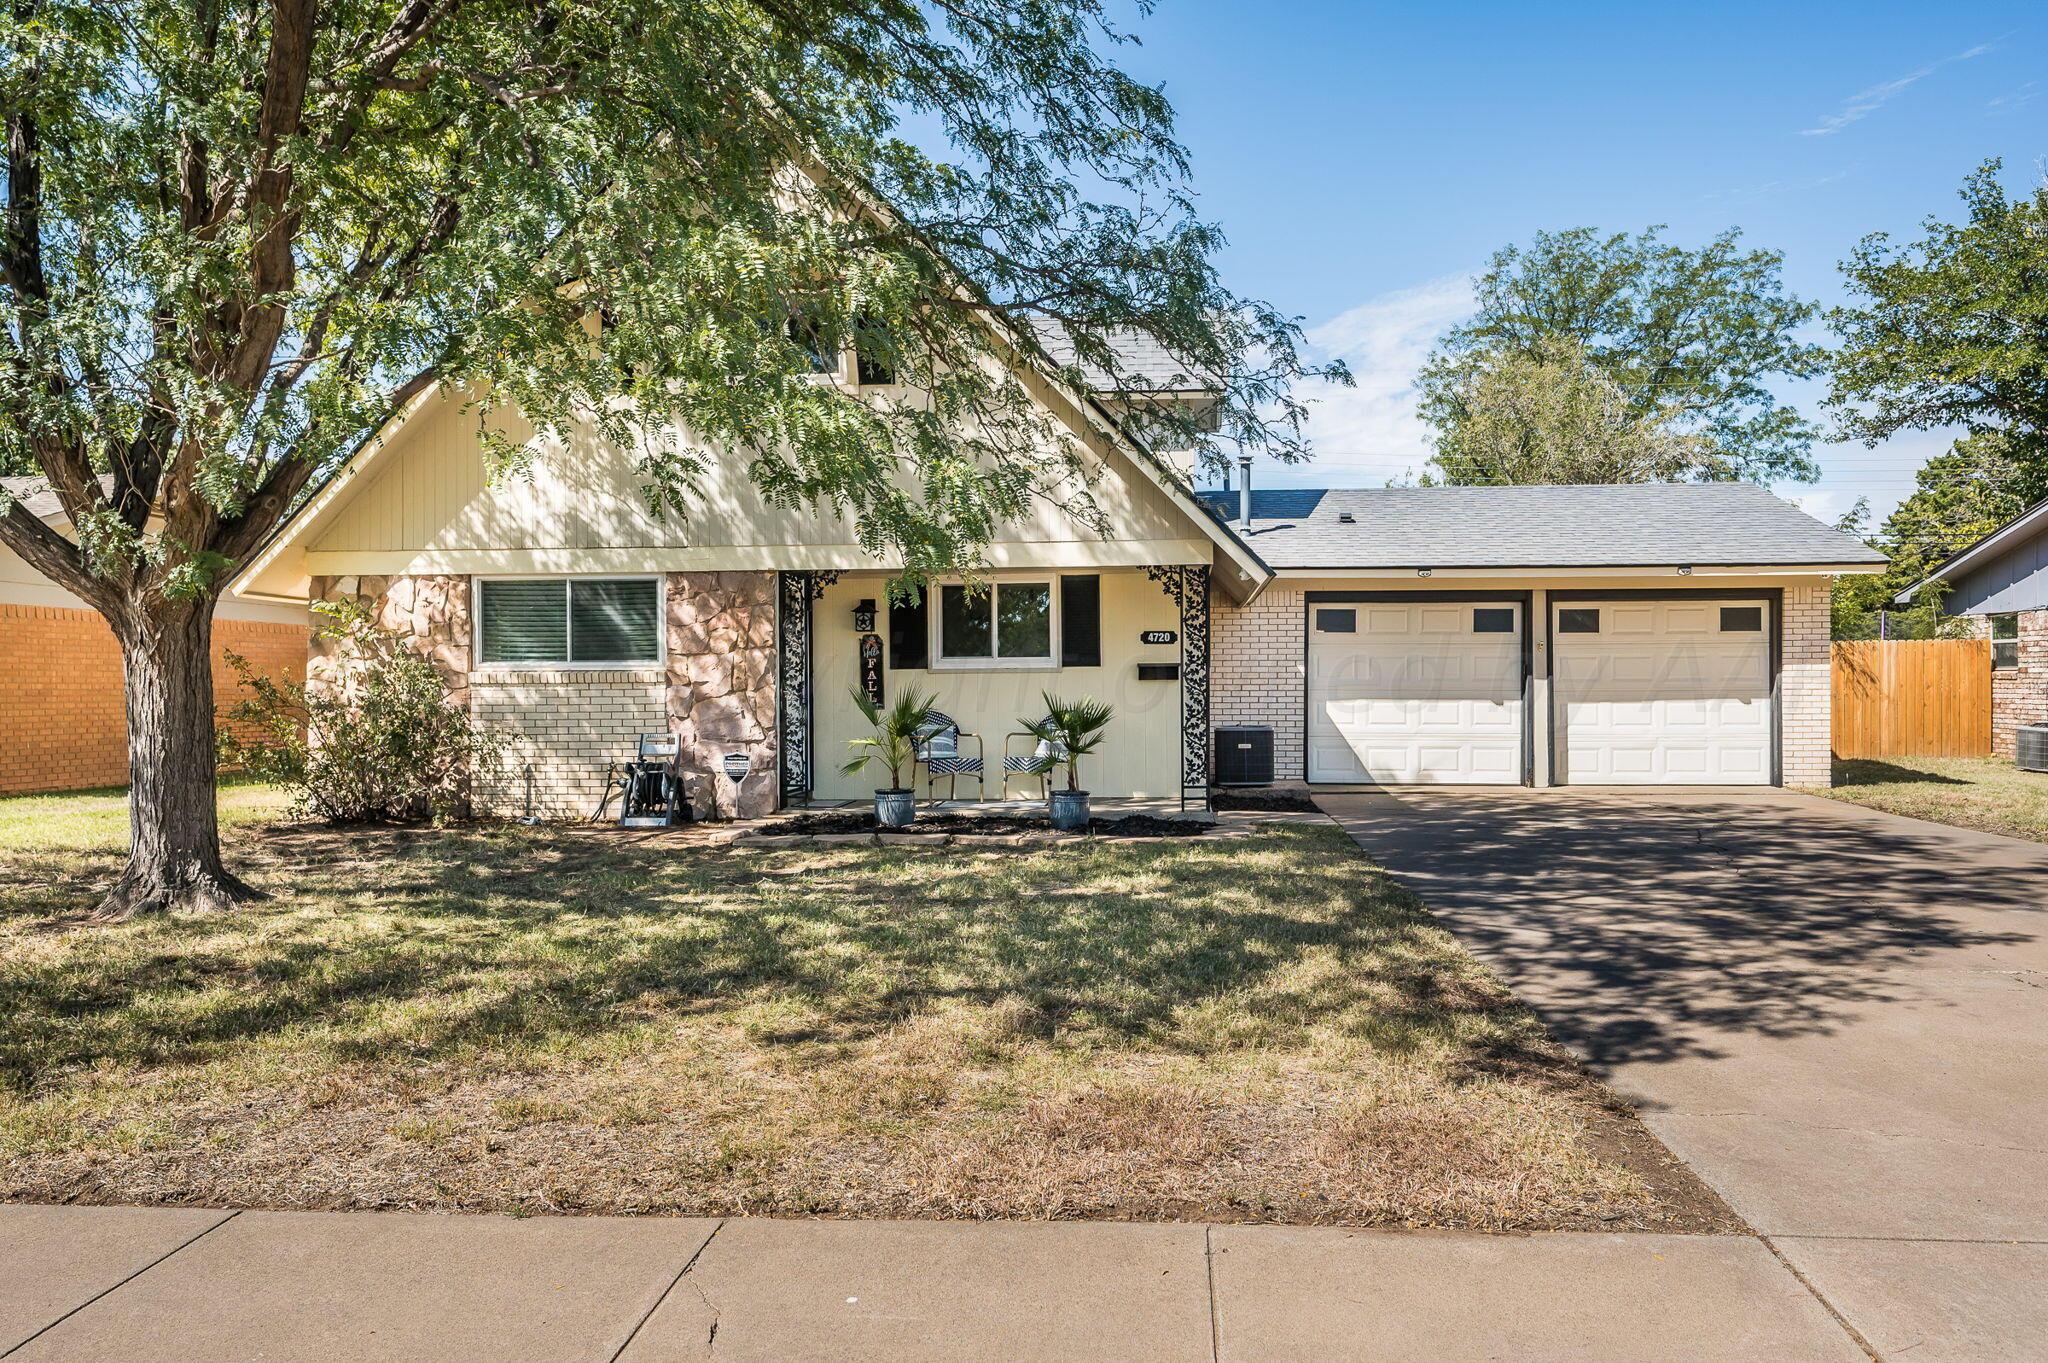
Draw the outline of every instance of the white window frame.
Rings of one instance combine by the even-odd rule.
[[[990,657],[950,657],[943,652],[943,590],[947,587],[966,587],[965,579],[944,579],[929,588],[932,604],[928,614],[929,643],[928,662],[931,670],[980,670],[1057,671],[1061,668],[1062,624],[1060,603],[1062,574],[1055,572],[1038,573],[1018,571],[989,575],[981,580],[990,589],[986,596],[991,626],[991,648],[997,647],[994,618],[995,590],[1007,584],[1047,586],[1050,597],[1050,655],[1024,658]]]
[[[2017,671],[2020,666],[2020,612],[1991,612],[1986,615],[1986,635],[1989,643],[1993,671]],[[2002,639],[1996,636],[1996,621],[2008,618],[2013,621],[2014,633],[2011,638]],[[2009,646],[2011,662],[2001,664],[1999,660],[2001,646]]]
[[[667,659],[666,573],[617,574],[613,573],[557,574],[533,573],[473,575],[471,580],[472,670],[483,672],[560,671],[630,671],[666,666]],[[483,662],[483,585],[487,582],[560,582],[571,585],[565,586],[565,651],[573,654],[573,582],[594,582],[650,581],[656,585],[656,656],[650,660],[594,662],[551,661]]]

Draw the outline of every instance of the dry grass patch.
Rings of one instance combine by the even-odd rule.
[[[0,1197],[284,1206],[983,1217],[1183,1217],[1498,1227],[1723,1228],[1729,1215],[1554,1045],[1529,1013],[1334,828],[1279,825],[1245,839],[1005,849],[722,850],[695,840],[511,827],[399,833],[237,825],[230,856],[274,897],[244,912],[92,926],[83,917],[119,855],[118,813],[0,805]]]
[[[2048,774],[2024,771],[2008,760],[1983,758],[1892,758],[1881,760],[1847,760],[1834,763],[1835,786],[1813,793],[1903,816],[2048,843]]]

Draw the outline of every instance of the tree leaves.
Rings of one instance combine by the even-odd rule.
[[[1970,176],[1961,192],[1967,219],[1956,225],[1929,218],[1920,241],[1898,248],[1882,233],[1864,238],[1841,270],[1857,301],[1831,311],[1829,322],[1840,338],[1829,403],[1845,436],[1873,445],[1904,429],[1960,425],[1974,432],[2003,431],[2010,439],[2009,451],[2035,496],[2048,494],[2048,182],[2028,197],[2009,199],[1998,180],[2001,163],[1991,159]]]
[[[1637,442],[1638,454],[1614,469],[1641,468],[1646,474],[1769,481],[1818,476],[1809,452],[1816,427],[1776,399],[1768,384],[1778,377],[1809,377],[1823,366],[1823,349],[1795,337],[1816,308],[1783,290],[1780,252],[1740,249],[1740,232],[1731,229],[1696,251],[1667,243],[1657,227],[1633,236],[1578,229],[1538,233],[1529,247],[1503,247],[1476,283],[1478,314],[1443,336],[1420,376],[1425,418],[1447,435],[1465,418],[1471,384],[1506,367],[1587,366],[1619,395],[1610,438]],[[1654,433],[1662,442],[1660,458],[1641,448]],[[1573,480],[1570,465],[1555,467],[1561,481]],[[1690,449],[1696,457],[1673,462],[1678,451]]]
[[[1040,496],[1087,510],[1098,461],[1012,377],[1012,352],[1047,363],[1046,338],[1115,387],[1142,382],[1113,342],[1133,330],[1222,384],[1215,418],[1153,412],[1156,437],[1218,461],[1241,447],[1297,459],[1306,451],[1292,380],[1319,371],[1299,357],[1296,322],[1225,288],[1213,267],[1222,234],[1198,216],[1166,100],[1118,71],[1109,56],[1124,39],[1092,0],[767,0],[654,6],[632,0],[329,0],[317,7],[246,0],[23,0],[1,22],[0,107],[12,151],[0,280],[0,459],[47,474],[77,524],[109,502],[132,550],[84,561],[54,538],[39,547],[73,585],[142,600],[203,565],[243,561],[310,484],[429,383],[472,401],[486,448],[506,476],[533,456],[533,440],[609,439],[636,451],[649,502],[671,517],[696,515],[694,481],[708,459],[744,459],[771,501],[833,508],[853,517],[861,543],[921,575],[974,568],[986,539]],[[896,386],[818,384],[785,323],[801,314],[829,335],[885,342]],[[0,539],[39,539],[31,518],[7,517]]]

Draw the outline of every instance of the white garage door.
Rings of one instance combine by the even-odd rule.
[[[1307,767],[1309,781],[1328,782],[1519,784],[1523,778],[1523,610],[1513,602],[1354,602],[1309,605]]]
[[[1594,601],[1553,604],[1552,665],[1565,781],[1585,784],[1769,784],[1772,778],[1771,606],[1759,600]]]

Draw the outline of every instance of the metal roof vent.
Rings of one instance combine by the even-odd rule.
[[[1340,511],[1337,518],[1340,524],[1356,524],[1354,513],[1347,511]]]
[[[2048,772],[2048,726],[2022,726],[2016,729],[2015,741],[2017,765],[2023,769],[2036,772]]]

